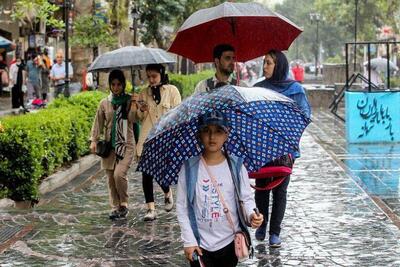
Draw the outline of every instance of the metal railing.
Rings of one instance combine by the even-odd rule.
[[[391,90],[390,77],[390,45],[396,45],[400,44],[400,42],[392,41],[379,41],[375,42],[350,42],[345,44],[346,75],[346,84],[342,87],[337,94],[336,92],[333,100],[329,106],[329,108],[334,115],[341,120],[345,122],[345,118],[344,118],[338,114],[338,107],[344,97],[345,92],[348,91],[378,92],[381,89],[377,85],[371,82],[371,45],[386,45],[387,64],[386,68],[387,89],[391,91],[399,91],[397,90]],[[354,44],[355,48],[358,45],[367,46],[367,55],[368,61],[367,65],[368,77],[366,77],[362,74],[356,71],[356,58],[354,54],[354,69],[352,74],[350,76],[349,59],[349,46]],[[359,79],[363,82],[369,86],[360,90],[351,90],[352,85],[354,84],[357,79]]]

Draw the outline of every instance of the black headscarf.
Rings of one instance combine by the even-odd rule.
[[[150,64],[146,66],[146,71],[150,71],[149,70],[158,72],[159,74],[160,72],[161,79],[160,84],[153,86],[150,87],[152,94],[153,99],[157,105],[161,102],[161,96],[160,87],[161,89],[162,85],[170,83],[169,82],[169,78],[167,73],[166,75],[166,70],[164,66],[161,64]]]

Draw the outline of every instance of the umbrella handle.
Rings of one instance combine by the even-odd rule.
[[[235,63],[236,75],[236,79],[237,77],[236,82],[236,84],[234,85],[239,86],[240,82],[240,76],[239,69],[238,65],[239,66],[237,62],[235,61],[234,65]]]

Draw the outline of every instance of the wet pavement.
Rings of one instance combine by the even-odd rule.
[[[313,115],[314,123],[309,126],[308,130],[326,150],[334,156],[337,160],[341,161],[348,170],[351,176],[378,204],[381,203],[393,213],[399,229],[400,226],[400,143],[361,144],[350,144],[346,142],[345,135],[345,127],[344,123],[336,119],[328,110],[317,110]]]
[[[255,257],[238,266],[400,266],[400,231],[354,179],[350,176],[337,156],[343,155],[343,162],[350,157],[344,158],[348,150],[340,141],[335,139],[343,130],[339,127],[333,127],[329,136],[319,124],[324,118],[323,114],[316,116],[314,122],[302,138],[302,157],[296,161],[294,171],[288,191],[288,204],[281,235],[284,245],[279,249],[270,249],[265,242],[254,241]],[[141,220],[145,210],[140,174],[131,169],[129,173],[130,211],[127,220],[113,223],[106,217],[109,211],[106,181],[103,175],[82,185],[66,187],[44,200],[41,205],[30,211],[24,211],[12,209],[0,211],[0,224],[4,227],[18,227],[32,225],[33,229],[24,237],[20,239],[0,255],[1,266],[187,266],[180,241],[180,235],[175,212],[165,213],[161,204],[157,206],[159,217],[154,223],[146,223]],[[157,186],[156,203],[162,203],[163,193]],[[333,122],[325,118],[330,126],[334,126]]]

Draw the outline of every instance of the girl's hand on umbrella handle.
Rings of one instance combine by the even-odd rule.
[[[91,153],[95,154],[96,152],[97,143],[93,141],[92,141],[90,145],[90,149]]]
[[[264,219],[262,214],[256,212],[251,214],[251,224],[252,228],[258,228],[262,223]]]
[[[131,110],[132,110],[136,111],[139,107],[138,105],[139,95],[135,93],[133,93],[131,97]]]
[[[139,100],[138,103],[140,107],[140,109],[143,113],[144,112],[149,110],[148,104],[146,102],[142,101]]]

